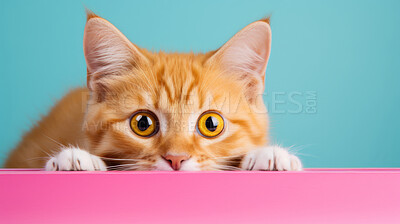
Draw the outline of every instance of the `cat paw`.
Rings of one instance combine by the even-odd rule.
[[[46,171],[107,171],[106,165],[99,157],[95,156],[84,150],[77,148],[73,147],[65,148],[55,156],[53,157],[46,163],[45,168]]]
[[[242,162],[242,169],[247,170],[266,170],[271,171],[269,170],[284,171],[302,171],[302,166],[301,162],[298,157],[294,155],[289,153],[288,150],[278,146],[269,146],[267,147],[258,148],[249,152],[244,158]]]

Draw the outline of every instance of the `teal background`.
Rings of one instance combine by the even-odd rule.
[[[132,42],[142,47],[155,50],[163,49],[169,51],[206,51],[218,48],[236,32],[249,23],[272,14],[272,53],[267,71],[266,90],[266,99],[271,115],[271,131],[274,141],[285,146],[294,145],[306,167],[400,167],[399,129],[400,125],[400,1],[393,0],[377,1],[364,0],[354,1],[337,0],[269,1],[265,0],[255,1],[210,0],[204,1],[54,1],[50,0],[40,1],[1,0],[0,5],[0,90],[1,104],[0,163],[4,160],[8,152],[20,140],[22,133],[30,128],[50,107],[57,100],[70,88],[86,84],[86,70],[82,47],[82,40],[85,21],[84,5],[116,25]],[[316,112],[306,112],[308,103],[316,103]],[[307,91],[313,91],[317,96],[316,100],[309,101]]]

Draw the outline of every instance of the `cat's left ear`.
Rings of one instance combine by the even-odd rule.
[[[244,28],[235,35],[219,49],[214,54],[207,62],[211,64],[220,64],[225,74],[237,79],[242,82],[245,88],[247,97],[252,100],[264,91],[264,83],[265,73],[270,53],[271,45],[271,29],[269,23],[269,18],[254,22]]]
[[[121,74],[148,61],[148,60],[141,52],[139,48],[132,43],[114,26],[106,20],[88,11],[87,14],[87,22],[85,27],[83,44],[88,73],[88,88],[100,96],[104,96],[105,83],[101,80],[108,77]]]

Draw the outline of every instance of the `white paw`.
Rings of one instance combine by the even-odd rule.
[[[84,150],[77,148],[73,147],[65,148],[55,156],[50,159],[46,164],[45,169],[47,171],[107,171],[106,165],[99,157],[95,156]]]
[[[298,157],[294,155],[289,153],[287,149],[282,148],[278,146],[269,146],[267,147],[258,148],[249,152],[244,158],[242,162],[242,169],[249,170],[266,170],[289,171],[302,171],[302,166],[301,162]]]

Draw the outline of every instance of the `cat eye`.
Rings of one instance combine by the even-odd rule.
[[[150,137],[157,133],[159,128],[159,123],[157,118],[152,112],[148,111],[139,111],[135,113],[134,113],[131,118],[130,123],[131,128],[135,134],[136,134],[143,137]]]
[[[212,138],[218,136],[224,129],[224,120],[222,116],[217,112],[213,111],[207,111],[200,116],[197,123],[197,129],[198,133],[204,137],[208,138]]]

